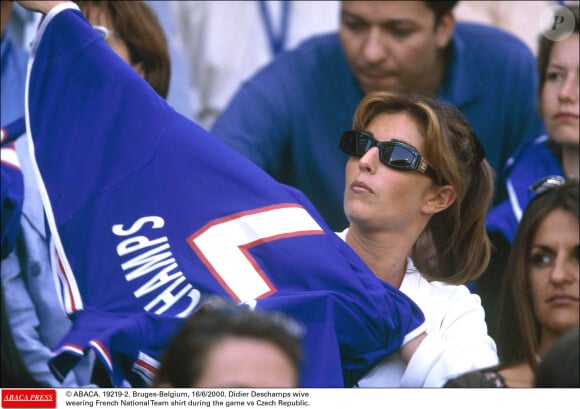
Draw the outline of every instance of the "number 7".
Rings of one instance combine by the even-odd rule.
[[[281,204],[239,213],[215,220],[209,223],[189,237],[187,241],[202,261],[222,286],[236,301],[240,302],[267,297],[277,291],[262,268],[251,255],[249,250],[254,247],[267,242],[295,236],[319,234],[326,234],[323,230],[311,216],[302,206],[295,204]]]

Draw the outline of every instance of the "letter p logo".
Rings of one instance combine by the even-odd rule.
[[[552,26],[552,30],[556,30],[557,26],[558,26],[563,23],[564,23],[564,17],[560,15],[555,15],[554,17],[554,21]]]
[[[574,32],[574,15],[569,9],[564,6],[555,5],[545,8],[540,15],[539,23],[541,34],[553,41],[561,41],[566,39]]]

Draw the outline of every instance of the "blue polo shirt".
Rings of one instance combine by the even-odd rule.
[[[343,131],[351,128],[354,112],[363,95],[348,65],[337,33],[313,37],[293,51],[285,52],[243,84],[213,128],[212,133],[253,161],[281,182],[299,188],[311,199],[331,227],[336,230],[341,230],[348,224],[343,211],[344,169],[348,156],[337,147]],[[535,109],[536,92],[538,83],[535,58],[525,44],[512,35],[491,27],[468,23],[458,23],[448,51],[448,62],[446,74],[438,96],[457,106],[467,117],[486,150],[488,160],[499,176],[499,170],[520,143],[543,132],[543,125]],[[505,196],[499,191],[496,202]]]

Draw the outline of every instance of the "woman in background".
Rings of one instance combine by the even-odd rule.
[[[152,86],[161,97],[167,98],[169,88],[171,63],[165,34],[156,16],[144,1],[94,1],[76,1],[81,11],[93,26],[98,33],[102,35],[109,45],[123,60],[129,64]]]
[[[564,18],[571,32],[564,33],[559,37],[543,35],[539,37],[537,63],[540,81],[538,92],[538,109],[548,132],[521,146],[507,162],[505,172],[507,184],[503,188],[508,192],[509,198],[491,210],[487,220],[488,232],[494,248],[489,268],[473,287],[474,291],[481,296],[491,334],[493,337],[497,321],[497,292],[504,273],[510,246],[512,245],[518,224],[530,199],[528,188],[536,181],[547,176],[555,175],[578,178],[579,174],[580,136],[579,113],[580,77],[579,51],[580,47],[579,22],[579,5],[567,5],[555,10],[555,14]]]
[[[528,205],[520,223],[511,251],[501,289],[500,310],[497,334],[497,341],[501,365],[466,374],[447,383],[447,387],[533,387],[536,371],[544,356],[561,336],[580,323],[579,288],[579,254],[580,248],[579,207],[579,185],[577,180],[571,179],[558,186],[560,178],[550,177],[535,184],[532,189],[538,194]]]

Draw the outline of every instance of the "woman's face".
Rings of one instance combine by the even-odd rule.
[[[579,34],[575,33],[566,39],[555,43],[551,51],[550,59],[546,72],[545,82],[542,89],[541,100],[542,114],[549,136],[558,143],[578,145],[580,137],[579,128],[579,115],[580,111],[579,102]]]
[[[577,218],[572,212],[561,209],[555,209],[547,215],[539,225],[532,239],[531,246],[528,256],[529,279],[534,311],[543,331],[552,333],[557,335],[574,326],[578,325],[580,321],[579,316],[579,222]]]
[[[417,218],[421,210],[425,197],[432,182],[429,177],[416,171],[403,171],[390,168],[380,162],[378,147],[373,147],[361,157],[350,157],[346,166],[346,184],[344,198],[345,214],[350,222],[365,229],[376,230],[397,230],[403,228]],[[422,154],[424,139],[413,119],[407,113],[395,113],[391,114],[383,113],[374,118],[366,130],[372,133],[378,141],[398,140],[411,145]]]

